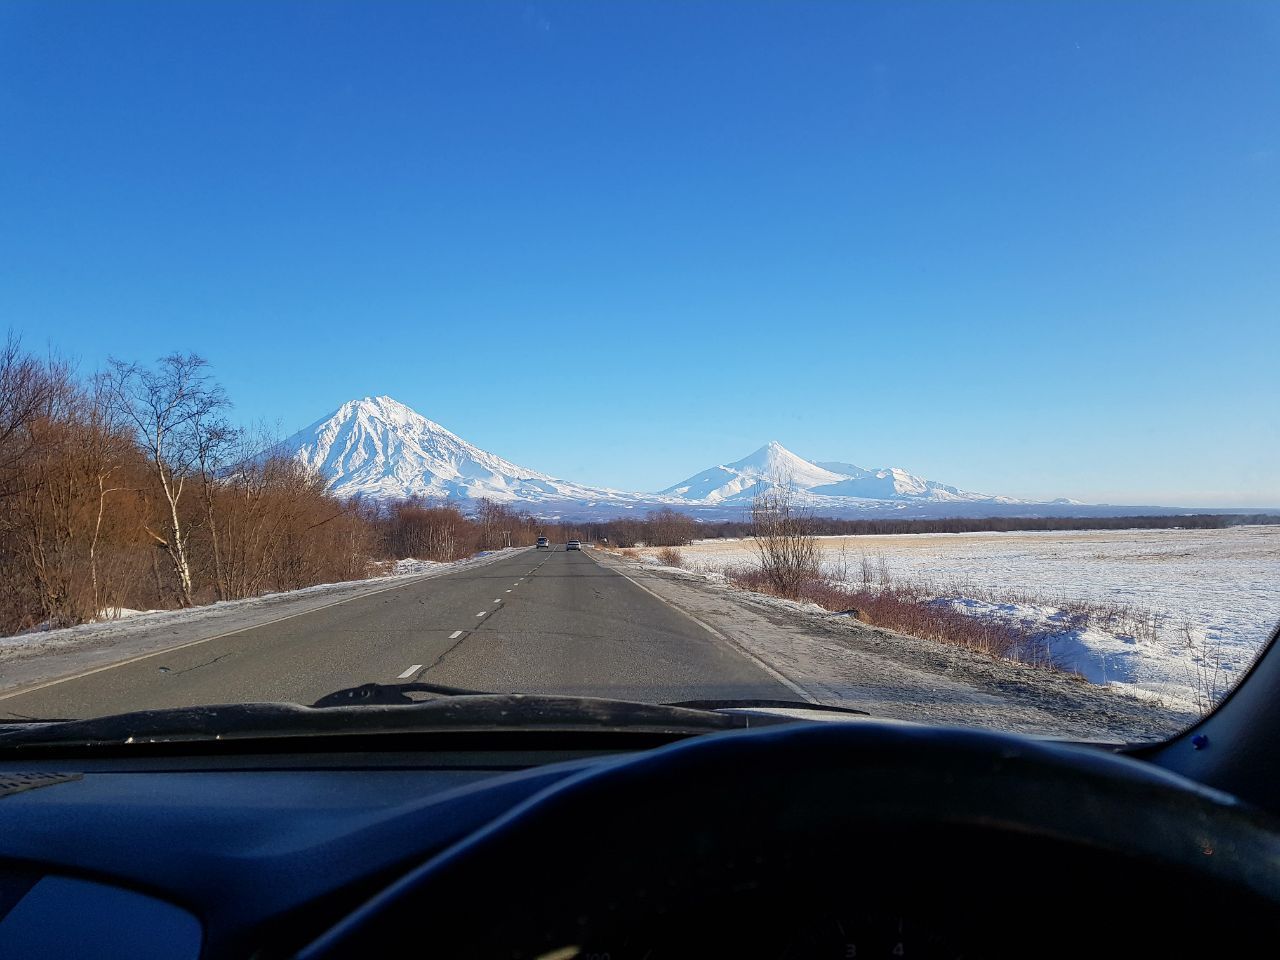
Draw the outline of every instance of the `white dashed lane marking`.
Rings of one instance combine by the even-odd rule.
[[[462,635],[463,631],[461,630],[456,630],[450,635],[448,639],[452,640],[456,639]]]
[[[487,614],[487,611],[483,611],[476,614],[477,619],[478,618],[483,617]]]
[[[423,665],[419,664],[417,665],[413,665],[397,677],[399,679],[404,679],[408,678],[421,669]]]

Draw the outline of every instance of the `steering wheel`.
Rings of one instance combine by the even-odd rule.
[[[1223,795],[1137,761],[1093,749],[982,732],[873,721],[788,725],[706,736],[605,764],[556,784],[410,872],[337,923],[298,955],[303,960],[400,954],[409,943],[437,956],[563,957],[601,953],[661,956],[740,952],[788,956],[835,955],[811,937],[773,942],[770,924],[778,917],[803,919],[809,906],[865,913],[885,907],[899,926],[922,910],[953,925],[944,935],[969,944],[939,953],[1076,953],[1126,955],[1161,944],[1161,928],[1173,947],[1221,949],[1238,936],[1276,935],[1280,901],[1280,842],[1273,822]],[[1024,937],[1045,932],[1046,906],[1056,916],[1107,907],[1106,898],[1119,897],[1106,916],[1158,908],[1161,927],[1099,937],[1095,925],[1051,924],[1048,942],[1029,946]]]

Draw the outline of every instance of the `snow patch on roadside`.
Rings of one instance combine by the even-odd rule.
[[[405,576],[428,572],[451,564],[434,561],[409,558],[396,561],[394,568],[394,576]]]
[[[113,607],[100,610],[98,618],[99,621],[108,620],[122,620],[142,615],[166,612],[166,611],[158,609],[143,610],[123,607]]]
[[[948,597],[933,601],[969,616],[1019,625],[1043,637],[1047,653],[1056,667],[1080,675],[1091,683],[1119,688],[1133,696],[1158,699],[1175,707],[1194,710],[1217,699],[1236,682],[1256,654],[1254,647],[1242,644],[1229,644],[1209,630],[1189,629],[1183,633],[1168,633],[1157,639],[1141,638],[1113,629],[1090,625],[1071,613],[1051,605],[1011,602],[994,602],[962,597]]]

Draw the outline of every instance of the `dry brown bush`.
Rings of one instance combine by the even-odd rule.
[[[753,546],[757,556],[757,570],[770,584],[770,591],[776,595],[795,599],[799,597],[806,584],[819,576],[820,557],[817,540],[812,531],[811,519],[798,503],[790,477],[776,477],[765,482],[765,488],[754,498],[752,508]]]
[[[791,596],[778,593],[774,579],[758,567],[748,566],[726,570],[726,578],[740,588],[815,604],[829,611],[849,613],[865,623],[913,636],[979,651],[995,656],[1042,667],[1053,666],[1046,653],[1045,637],[1040,633],[1016,622],[991,621],[967,615],[909,585],[891,583],[888,587],[864,586],[849,587],[821,576],[807,578]]]
[[[656,557],[661,564],[672,567],[684,567],[684,560],[679,550],[673,547],[664,547],[657,552]]]
[[[446,562],[464,558],[473,554],[480,548],[481,534],[479,527],[467,518],[456,505],[449,503],[432,503],[418,498],[391,505],[379,522],[379,536],[382,555],[394,558],[410,558]]]

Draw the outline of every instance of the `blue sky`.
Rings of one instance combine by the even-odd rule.
[[[1280,505],[1280,7],[1273,4],[539,3],[0,3],[0,323],[93,369],[110,354],[137,360],[190,349],[209,358],[245,421],[264,419],[288,434],[358,395],[389,394],[508,460],[584,482],[654,490],[776,439],[806,457],[898,466],[967,488],[1016,495],[1137,503]]]

